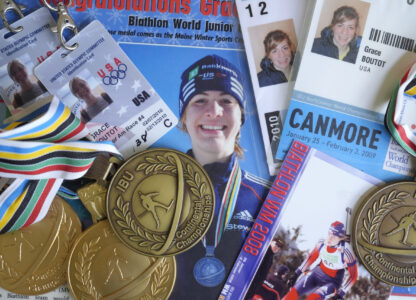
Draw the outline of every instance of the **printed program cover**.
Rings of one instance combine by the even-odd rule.
[[[258,112],[264,146],[270,174],[276,175],[281,162],[275,158],[282,131],[284,120],[295,81],[296,66],[295,61],[299,61],[300,57],[294,58],[299,52],[300,44],[306,31],[305,20],[307,9],[314,1],[298,0],[291,1],[283,0],[248,0],[236,0],[246,53]]]
[[[398,1],[380,0],[318,0],[315,7],[300,66],[276,158],[283,158],[293,139],[297,139],[360,169],[365,172],[385,181],[414,176],[414,164],[409,155],[393,141],[383,122],[387,105],[397,82],[416,58],[415,47],[416,34],[412,25],[416,25],[416,4],[412,1],[402,0]]]
[[[293,290],[294,286],[299,297],[308,295],[316,288],[322,287],[318,291],[323,298],[335,292],[331,287],[336,287],[337,293],[345,299],[389,299],[392,287],[382,283],[370,275],[358,262],[349,243],[351,216],[364,196],[384,182],[305,144],[295,140],[289,150],[287,155],[238,258],[234,267],[222,291],[220,299],[272,299],[297,299]],[[322,265],[337,272],[333,283],[325,288],[328,281],[321,273],[316,277]],[[257,268],[259,268],[247,294],[248,284]],[[337,250],[333,254],[325,250],[329,244]],[[293,288],[288,283],[288,278],[292,278]],[[292,274],[298,274],[297,279]],[[333,234],[339,239],[334,239]]]
[[[101,22],[169,107],[177,116],[186,125],[186,129],[174,128],[151,146],[172,148],[185,152],[192,150],[197,160],[200,152],[209,151],[218,156],[219,161],[205,164],[216,189],[216,197],[220,202],[226,198],[230,200],[227,204],[230,212],[227,219],[212,222],[205,244],[201,242],[189,251],[176,257],[178,267],[175,289],[170,299],[216,299],[252,225],[269,187],[269,174],[262,145],[260,130],[251,83],[234,1],[218,1],[206,0],[196,1],[184,0],[150,1],[89,0],[85,1],[74,1],[68,12],[81,30],[95,18]],[[210,110],[203,116],[218,115],[218,121],[210,123],[198,121],[198,116],[187,112],[187,108],[195,102],[202,105],[211,103]],[[212,255],[220,261],[219,275],[213,274],[207,281],[197,263]],[[29,10],[40,6],[39,1],[19,0]],[[231,144],[234,153],[231,159],[224,159],[221,149],[228,149]],[[202,99],[196,100],[193,95],[203,95]],[[220,233],[215,240],[215,228]],[[224,210],[226,205],[215,205]],[[215,248],[213,255],[208,251]],[[213,144],[218,149],[210,149]]]

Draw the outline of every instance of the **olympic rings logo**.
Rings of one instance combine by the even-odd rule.
[[[102,80],[105,85],[114,85],[118,84],[119,80],[121,80],[125,78],[127,74],[126,75],[127,69],[127,65],[123,63],[122,63],[118,65],[118,69],[117,70],[113,70],[106,76],[104,76]]]

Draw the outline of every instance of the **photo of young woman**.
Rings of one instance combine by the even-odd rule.
[[[319,37],[314,40],[312,48],[312,52],[351,63],[355,63],[358,53],[361,41],[361,36],[358,35],[358,31],[360,20],[359,14],[355,8],[350,6],[341,6],[334,11],[331,23],[322,30]]]
[[[202,241],[188,251],[176,256],[177,264],[177,274],[180,274],[180,280],[176,282],[171,299],[216,299],[219,295],[227,276],[231,269],[268,190],[268,182],[240,169],[239,160],[243,158],[243,150],[239,143],[241,128],[245,120],[245,93],[243,87],[241,73],[235,66],[225,59],[216,55],[208,55],[195,62],[183,72],[181,79],[179,106],[181,128],[189,135],[192,147],[187,153],[196,159],[206,170],[213,184],[215,192],[215,207],[214,218],[206,235]]]
[[[265,53],[265,55],[260,64],[262,71],[257,74],[260,87],[272,85],[281,83],[288,82],[294,56],[293,44],[288,34],[280,30],[276,30],[268,33],[263,41]]]
[[[109,105],[113,102],[109,95],[103,91],[98,95],[94,94],[86,81],[79,77],[75,77],[70,80],[69,85],[71,91],[73,95],[85,102],[86,107],[81,110],[81,119],[85,124],[93,118]]]
[[[31,79],[27,70],[25,66],[18,60],[14,59],[8,63],[7,68],[8,74],[15,84],[17,84],[20,88],[19,92],[14,93],[11,99],[12,104],[15,109],[29,103],[36,98],[48,92],[40,81]]]

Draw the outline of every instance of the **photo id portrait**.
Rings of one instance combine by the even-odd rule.
[[[370,5],[368,2],[359,1],[355,0],[351,1],[327,1],[323,4],[326,8],[321,14],[312,47],[311,52],[342,61],[355,64],[360,47],[363,33]]]
[[[293,19],[288,19],[280,21],[252,27],[248,29],[256,67],[257,76],[259,87],[264,87],[289,82],[291,78],[292,67],[297,46],[297,39]]]
[[[45,87],[33,74],[34,65],[27,53],[21,56],[12,60],[0,67],[0,85],[2,89],[2,97],[12,114],[17,112],[25,108],[34,102],[49,95],[48,91]]]

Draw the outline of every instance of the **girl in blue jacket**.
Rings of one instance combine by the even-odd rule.
[[[343,6],[335,10],[331,24],[323,29],[321,33],[321,37],[315,39],[312,48],[312,52],[348,62],[355,63],[357,56],[361,40],[361,37],[357,36],[357,30],[359,26],[359,16],[356,10],[352,7],[347,6]]]
[[[268,86],[276,84],[283,83],[288,81],[294,56],[293,44],[287,34],[280,30],[275,30],[267,34],[264,40],[265,55],[260,64],[262,71],[257,74],[260,87]]]

